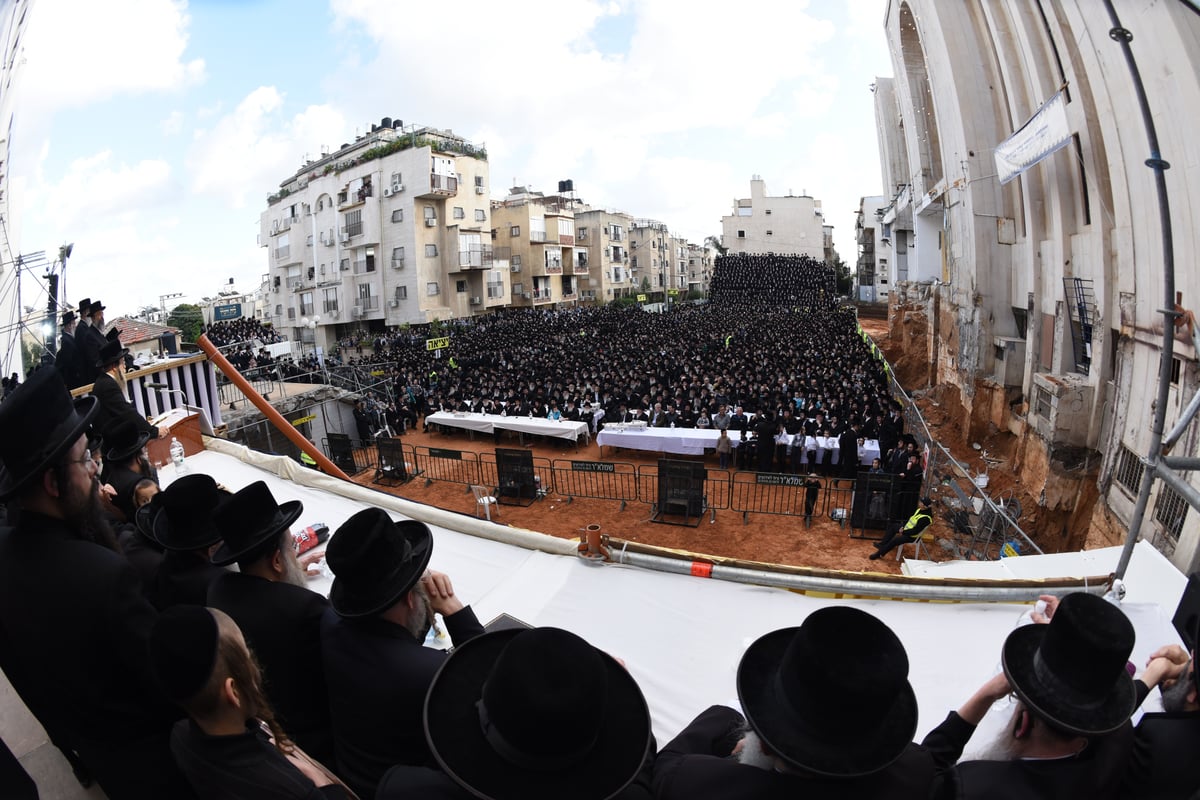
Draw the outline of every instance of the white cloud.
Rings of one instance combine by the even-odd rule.
[[[193,188],[197,193],[219,195],[235,208],[256,207],[265,202],[265,196],[278,187],[279,182],[298,168],[305,153],[314,154],[322,144],[335,142],[345,132],[345,121],[339,113],[327,106],[311,106],[288,120],[281,112],[285,100],[275,87],[265,86],[256,89],[246,96],[232,112],[220,118],[211,129],[198,132],[187,160]]]
[[[160,122],[160,129],[164,136],[173,136],[179,134],[182,130],[184,116],[182,112],[176,110],[172,112]]]
[[[26,64],[22,79],[22,110],[44,113],[93,104],[123,93],[170,90],[198,83],[204,76],[204,60],[186,58],[188,17],[184,0],[40,0],[33,8],[24,48]]]
[[[161,159],[145,159],[132,164],[117,163],[111,151],[105,150],[72,162],[61,179],[49,184],[40,173],[36,182],[27,188],[30,217],[41,216],[60,230],[68,231],[108,215],[158,207],[169,201],[173,191],[170,165]]]

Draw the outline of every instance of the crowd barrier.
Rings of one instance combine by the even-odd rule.
[[[638,499],[638,481],[636,468],[630,463],[563,460],[553,460],[552,465],[552,484],[555,492],[568,497],[568,502],[575,497],[619,501],[621,511],[625,510],[627,503]]]

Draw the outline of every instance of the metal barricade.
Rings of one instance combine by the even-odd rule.
[[[326,454],[342,471],[350,475],[374,468],[376,464],[376,451],[373,442],[367,442],[341,434],[331,433],[326,437],[322,438],[321,443]]]
[[[818,478],[811,482],[805,475],[740,471],[734,473],[732,477],[730,508],[742,514],[743,524],[748,524],[750,513],[758,513],[805,517],[809,523],[813,514],[817,513],[823,482]]]
[[[462,484],[468,487],[472,485],[487,485],[487,481],[483,478],[478,454],[473,452],[423,446],[414,446],[411,451],[417,471],[425,476],[425,485],[429,487],[435,480]]]
[[[550,459],[535,456],[532,461],[539,496],[545,496],[548,492],[555,491],[554,472]],[[494,487],[500,485],[495,452],[480,452],[479,457],[480,484]]]
[[[620,510],[625,510],[627,502],[636,500],[638,496],[637,472],[634,466],[628,463],[563,460],[554,460],[552,464],[553,484],[557,494],[568,496],[568,502],[576,497],[620,501]]]
[[[703,488],[703,501],[704,509],[710,512],[710,523],[715,521],[717,510],[730,508],[731,490],[730,474],[726,471],[709,469],[706,473]],[[653,510],[657,513],[659,494],[659,466],[655,465],[640,465],[637,469],[637,477],[638,501],[651,505]]]

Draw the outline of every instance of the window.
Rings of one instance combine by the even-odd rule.
[[[1177,542],[1180,535],[1189,506],[1182,496],[1173,489],[1165,485],[1161,485],[1155,509],[1155,519],[1162,524],[1165,532],[1172,541]]]
[[[324,290],[323,307],[323,312],[328,313],[338,311],[338,293],[336,288],[328,288]]]
[[[287,311],[287,318],[290,320],[295,320],[296,316],[296,309],[293,307],[289,307]]]
[[[1144,466],[1138,456],[1122,443],[1119,449],[1115,477],[1116,482],[1131,493],[1136,494],[1139,490],[1144,470]]]
[[[521,231],[520,226],[514,225],[510,227],[510,236],[514,237],[518,237],[521,235]]]
[[[349,257],[340,259],[339,268],[342,271],[348,271],[350,268],[350,260]]]
[[[423,215],[425,220],[436,220],[436,212],[433,206],[429,205],[423,206]]]
[[[1052,396],[1049,390],[1040,386],[1036,387],[1035,406],[1036,404],[1035,412],[1037,416],[1049,421],[1052,409]]]
[[[283,313],[283,309],[282,304],[276,304],[275,309],[274,316],[281,317]]]
[[[395,299],[400,300],[407,300],[407,286],[398,286],[395,290]]]
[[[1172,359],[1170,383],[1171,385],[1178,386],[1180,381],[1181,369],[1181,359],[1174,357]]]
[[[402,182],[402,172],[393,172],[391,175],[391,183],[395,184]]]
[[[488,271],[486,292],[489,299],[501,298],[503,295],[504,282],[503,277],[503,273],[498,270]]]
[[[435,296],[439,294],[440,290],[438,282],[427,282],[426,288],[427,296]]]
[[[738,230],[737,233],[737,238],[741,239],[745,238],[745,231],[743,230]]]
[[[520,271],[522,264],[522,257],[519,253],[511,256],[510,264],[512,271]]]
[[[771,236],[773,235],[773,231],[771,230],[767,230],[766,233],[767,236]]]
[[[483,209],[475,209],[474,214],[474,218],[476,222],[486,222],[486,211]]]
[[[461,207],[453,207],[453,219],[465,219],[465,210]]]
[[[476,187],[483,188],[484,184],[482,175],[478,175],[474,177],[474,184]]]
[[[391,221],[394,223],[398,223],[403,222],[403,209],[393,209],[391,216]]]
[[[467,280],[456,280],[456,293],[466,293],[468,290]]]
[[[393,266],[397,266],[397,262],[403,262],[405,257],[405,250],[404,246],[398,246],[393,248],[392,255]]]
[[[301,302],[300,313],[304,316],[309,316],[315,313],[313,298],[313,293],[311,292],[302,292],[300,296],[300,304]]]
[[[437,244],[425,244],[425,257],[435,257],[438,255]]]
[[[638,269],[638,257],[634,256],[631,259],[630,265],[632,269]]]
[[[362,216],[362,209],[356,209],[345,214],[345,232],[350,236],[361,235],[363,231]]]
[[[772,210],[770,209],[766,209],[765,212],[766,215],[770,215],[772,214]]]
[[[364,260],[365,264],[364,268],[366,272],[374,272],[376,268],[375,259],[375,250],[373,246],[369,246],[365,249]]]
[[[519,283],[513,283],[512,288],[512,293],[518,295],[523,294],[523,283],[517,282]]]

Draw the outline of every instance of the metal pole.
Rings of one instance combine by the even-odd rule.
[[[1156,129],[1143,82],[1131,49],[1132,33],[1123,27],[1111,0],[1103,0],[1112,25],[1109,35],[1121,47],[1132,80],[1148,141],[1150,156],[1145,162],[1154,172],[1162,241],[1164,306],[1160,311],[1164,318],[1163,342],[1161,354],[1158,392],[1153,414],[1151,443],[1128,533],[1115,573],[1118,579],[1124,578],[1145,515],[1163,447],[1163,437],[1173,355],[1174,325],[1177,315],[1175,308],[1175,283],[1172,228],[1165,172],[1171,165],[1161,157]]]

